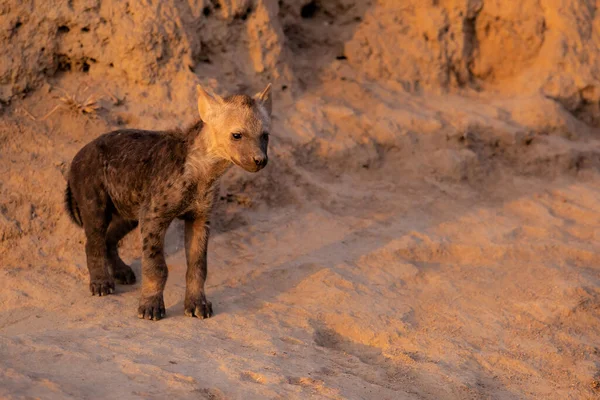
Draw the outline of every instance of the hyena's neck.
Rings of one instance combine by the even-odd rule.
[[[195,181],[202,181],[211,184],[217,181],[232,165],[231,161],[221,156],[215,152],[210,142],[210,138],[205,126],[189,141],[189,148],[185,163],[185,175]]]

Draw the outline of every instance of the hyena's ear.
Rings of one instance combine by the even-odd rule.
[[[201,119],[205,122],[209,122],[206,120],[210,119],[213,114],[218,112],[218,110],[223,103],[223,99],[218,95],[213,92],[209,89],[208,91],[203,88],[199,85],[196,86],[198,98],[198,109]]]
[[[265,89],[262,92],[258,93],[254,96],[255,100],[259,102],[260,104],[264,106],[270,117],[271,116],[272,108],[271,84],[272,83],[269,83]]]

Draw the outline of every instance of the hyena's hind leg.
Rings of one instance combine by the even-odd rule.
[[[78,202],[80,207],[82,221],[86,237],[86,250],[87,264],[90,276],[90,282],[89,287],[92,295],[104,296],[113,293],[115,288],[113,277],[110,274],[108,268],[106,236],[111,214],[107,212],[108,206],[108,199],[105,193],[99,192],[93,192],[90,190],[84,198],[84,201]]]
[[[127,285],[136,283],[136,277],[132,269],[128,265],[123,262],[118,253],[118,244],[121,239],[138,226],[138,221],[124,220],[120,215],[114,214],[108,228],[106,235],[106,240],[108,264],[114,279],[117,283]]]

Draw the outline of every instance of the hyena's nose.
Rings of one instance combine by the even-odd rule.
[[[268,160],[267,157],[263,156],[256,156],[253,158],[255,163],[258,167],[262,167],[266,166]]]

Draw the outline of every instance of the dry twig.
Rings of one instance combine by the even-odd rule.
[[[71,95],[62,88],[56,87],[59,90],[64,94],[59,99],[63,103],[56,106],[48,113],[39,120],[45,120],[55,112],[60,109],[64,109],[69,110],[78,114],[95,114],[100,107],[98,101],[103,97],[93,94],[89,96],[83,101],[79,101],[76,95]],[[86,91],[87,87],[83,90]]]

